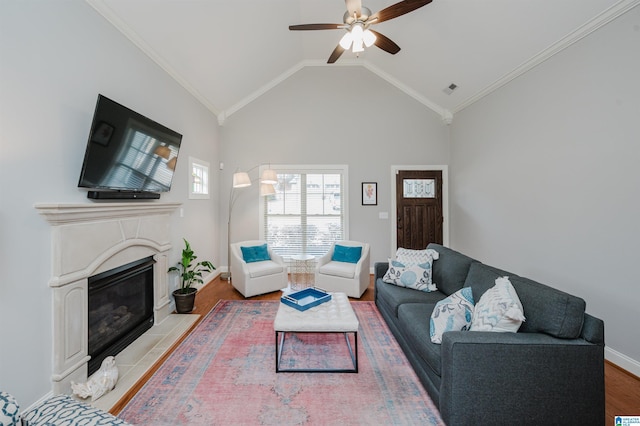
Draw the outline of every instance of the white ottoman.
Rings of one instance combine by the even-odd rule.
[[[359,324],[358,320],[345,293],[331,293],[333,299],[305,311],[300,311],[283,303],[280,304],[274,323],[276,358],[276,372],[341,372],[358,373],[357,336]],[[281,358],[286,333],[344,333],[353,368],[331,368],[325,369],[301,368],[285,369],[281,368]],[[353,335],[354,345],[351,345],[349,334]]]

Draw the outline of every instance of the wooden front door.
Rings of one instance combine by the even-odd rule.
[[[443,244],[443,209],[442,170],[399,170],[396,175],[397,247],[412,249],[424,249],[431,242]]]

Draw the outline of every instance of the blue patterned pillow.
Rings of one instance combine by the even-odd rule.
[[[468,331],[471,325],[474,308],[474,301],[471,287],[465,287],[437,303],[432,313],[430,320],[430,338],[433,343],[440,344],[442,341],[442,336],[444,332],[453,331]]]
[[[0,392],[0,425],[20,425],[19,406],[15,398],[11,394],[4,392]]]
[[[247,247],[241,246],[242,256],[243,254],[243,260],[247,263],[257,262],[262,261],[270,260],[270,256],[268,252],[267,244],[266,243],[262,245]]]
[[[103,425],[116,426],[129,424],[106,412],[75,400],[69,396],[65,395],[59,395],[50,398],[27,413],[23,417],[23,426],[36,425],[77,425],[90,426]]]
[[[389,268],[383,278],[384,282],[402,287],[409,288],[426,292],[431,292],[437,290],[436,285],[432,283],[432,272],[431,263],[418,264],[409,266],[405,266],[403,263],[389,259]]]
[[[521,325],[525,320],[523,307],[515,290],[508,277],[501,277],[495,280],[495,285],[484,293],[481,297],[476,306],[472,318],[471,331],[517,332]]]

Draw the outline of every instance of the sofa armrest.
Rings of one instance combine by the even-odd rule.
[[[383,278],[387,271],[389,267],[389,263],[387,262],[375,262],[374,265],[374,282],[379,278]]]
[[[604,420],[604,345],[591,343],[583,339],[560,339],[539,333],[444,332],[441,348],[441,367],[440,410],[443,418],[447,424],[501,424],[517,419],[517,424],[601,424]]]

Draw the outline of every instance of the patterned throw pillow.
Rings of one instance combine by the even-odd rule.
[[[396,252],[396,260],[401,263],[408,267],[414,265],[419,264],[432,263],[433,260],[437,260],[439,257],[439,253],[433,249],[415,250],[399,247]]]
[[[383,281],[390,284],[422,291],[427,292],[431,292],[437,290],[436,285],[432,283],[432,273],[431,262],[406,267],[403,263],[389,259],[389,268],[383,277]]]
[[[471,287],[465,287],[437,303],[432,313],[430,320],[430,338],[433,343],[440,344],[442,340],[443,333],[449,331],[468,331],[471,324],[474,307],[474,301]]]
[[[15,398],[11,394],[4,392],[0,392],[0,425],[20,425],[19,406]]]
[[[502,277],[495,280],[495,286],[488,290],[482,295],[473,312],[472,321],[470,331],[518,332],[517,331],[525,319],[522,305],[508,277]]]
[[[50,398],[28,412],[23,417],[23,426],[38,425],[66,425],[105,426],[128,425],[130,424],[106,412],[99,409],[78,401],[67,395],[59,395]]]

